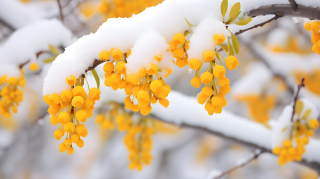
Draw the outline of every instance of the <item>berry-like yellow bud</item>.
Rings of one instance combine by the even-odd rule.
[[[59,104],[61,99],[59,95],[57,94],[52,94],[49,98],[50,101],[48,102],[51,104]]]
[[[308,122],[308,123],[311,128],[316,129],[319,127],[319,123],[317,119],[313,119]]]
[[[118,73],[125,74],[126,72],[126,68],[125,67],[126,63],[123,61],[119,61],[121,62],[118,62],[116,66],[116,71],[117,69]]]
[[[37,70],[39,67],[37,63],[33,62],[34,63],[31,63],[29,67],[32,72],[33,70],[33,72]]]
[[[116,83],[116,84],[120,83],[121,79],[121,78],[120,74],[112,74],[110,78],[112,83]]]
[[[225,73],[226,71],[224,67],[220,65],[216,65],[213,70],[213,72],[214,76],[218,78],[219,79],[225,76]]]
[[[80,137],[78,134],[75,133],[71,135],[71,141],[75,143],[79,141]]]
[[[67,122],[64,126],[64,131],[65,131],[70,134],[71,133],[75,130],[75,125],[71,122]]]
[[[185,43],[185,36],[181,33],[176,34],[173,38],[173,43],[180,44],[181,45]]]
[[[72,74],[70,77],[66,78],[66,81],[68,85],[73,86],[74,86],[77,80],[76,77],[75,78]]]
[[[91,88],[89,92],[90,99],[96,101],[100,99],[100,97],[101,91],[97,88]]]
[[[219,89],[221,95],[225,95],[229,93],[231,89],[229,85],[225,86],[224,86]]]
[[[126,88],[127,83],[126,82],[125,80],[121,80],[119,84],[118,85],[119,89],[123,89]]]
[[[72,106],[76,107],[77,108],[81,108],[82,104],[84,103],[84,99],[80,96],[75,96],[72,100]]]
[[[207,50],[203,52],[203,59],[207,62],[208,62],[212,61],[215,57],[215,53],[211,50]]]
[[[80,121],[81,122],[86,122],[87,112],[84,110],[79,110],[76,114],[76,119]]]
[[[170,102],[166,99],[159,99],[159,103],[166,108],[168,107],[169,103]]]
[[[77,86],[72,89],[73,96],[80,96],[85,99],[87,98],[87,95],[83,87],[81,86]]]
[[[74,148],[70,146],[70,147],[67,148],[67,153],[70,155],[72,155],[74,151]]]
[[[60,122],[69,122],[70,120],[70,118],[69,113],[65,112],[61,112],[59,115],[57,120]]]
[[[232,70],[237,68],[237,65],[239,65],[239,63],[238,59],[234,56],[228,56],[225,61],[226,63],[227,68],[231,71]]]
[[[178,59],[179,58],[185,57],[184,56],[185,53],[183,49],[179,48],[175,49],[173,52],[173,56]]]
[[[308,22],[307,21],[304,25],[304,27],[306,30],[307,31],[311,31],[311,24]]]
[[[122,56],[123,56],[122,52],[118,49],[117,48],[113,48],[112,50],[111,48],[111,55],[115,61],[117,61],[121,60]]]
[[[79,124],[81,125],[77,125],[76,130],[77,133],[82,137],[86,137],[88,133],[88,132],[84,124]]]
[[[205,87],[203,88],[202,89],[202,94],[206,95],[204,96],[210,97],[213,93],[213,89],[209,87]]]
[[[81,139],[79,139],[76,143],[76,145],[80,148],[82,148],[84,145],[84,141]]]
[[[162,61],[162,55],[157,55],[159,56],[155,56],[154,59],[155,60],[159,61],[158,62]]]
[[[193,77],[191,81],[191,85],[194,87],[199,88],[201,85],[201,81],[200,77]]]
[[[60,105],[56,104],[52,104],[52,106],[51,104],[48,110],[48,113],[52,115],[53,115],[57,114],[60,110]]]
[[[110,57],[110,53],[109,52],[104,50],[105,51],[100,52],[99,57],[102,61],[105,61],[109,60]]]
[[[183,57],[185,58],[180,58],[176,60],[176,65],[180,68],[182,68],[188,64],[188,56]]]
[[[73,95],[72,91],[70,90],[65,90],[61,92],[61,101],[70,101],[72,99]]]
[[[157,73],[158,69],[158,68],[155,64],[151,64],[147,69],[147,71],[146,71],[149,75],[153,75],[153,74]]]
[[[201,82],[205,84],[209,84],[212,80],[213,79],[213,75],[209,72],[204,72],[201,76]]]
[[[223,102],[223,99],[219,96],[213,96],[211,99],[211,103],[216,106],[219,105],[217,106],[222,106]]]
[[[219,79],[219,84],[221,87],[226,86],[230,84],[230,80],[226,77],[223,77]]]
[[[95,122],[99,124],[103,122],[102,121],[106,118],[104,118],[104,115],[100,114],[98,115],[97,116]],[[125,104],[126,104],[126,103],[125,102]]]
[[[193,58],[189,60],[189,65],[192,70],[196,70],[200,68],[201,64],[201,62],[197,59]]]
[[[51,125],[57,125],[59,121],[58,120],[58,116],[52,115],[50,118]]]
[[[202,93],[198,95],[197,100],[198,98],[198,103],[202,105],[207,101],[208,96]]]
[[[72,144],[72,140],[70,138],[66,138],[64,141],[65,146],[70,146]]]
[[[105,64],[103,68],[104,71],[109,73],[113,72],[114,68],[114,66],[112,62],[109,62],[105,63]]]
[[[225,40],[225,36],[222,34],[215,34],[213,40],[214,38],[214,41],[218,44],[222,44]]]
[[[158,92],[158,91],[162,85],[161,81],[159,80],[153,80],[150,85],[150,89],[154,92]]]
[[[59,145],[59,149],[60,153],[64,153],[62,152],[66,151],[67,148],[64,143],[62,143]]]
[[[58,141],[64,136],[64,132],[62,130],[58,129],[54,132],[54,136],[57,140]]]

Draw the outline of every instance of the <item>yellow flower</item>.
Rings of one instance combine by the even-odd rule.
[[[57,125],[59,123],[58,118],[58,116],[52,115],[50,118],[51,125]]]
[[[155,60],[159,61],[158,62],[162,61],[162,55],[157,55],[159,56],[155,56],[154,59]]]
[[[197,100],[198,98],[198,103],[202,105],[207,101],[208,96],[202,93],[198,95]]]
[[[121,59],[123,55],[121,51],[120,50],[116,48],[112,48],[111,51],[111,55],[115,61],[117,61],[121,60]]]
[[[86,137],[88,133],[88,132],[84,124],[79,124],[81,125],[77,125],[76,130],[77,133],[82,137]]]
[[[120,83],[121,79],[121,75],[119,74],[112,74],[110,78],[112,83],[116,83],[116,84]]]
[[[79,139],[76,143],[76,145],[80,148],[82,148],[84,145],[84,141],[81,139]]]
[[[59,115],[57,120],[60,122],[69,122],[70,120],[70,118],[69,113],[65,112],[61,112]]]
[[[214,38],[214,41],[218,44],[222,44],[225,40],[225,36],[222,34],[215,34],[213,40]]]
[[[76,114],[76,119],[80,121],[81,122],[86,122],[87,112],[84,110],[79,110]]]
[[[91,88],[89,92],[90,99],[95,101],[100,100],[100,96],[101,92],[98,88]]]
[[[59,149],[60,153],[64,153],[62,152],[66,151],[67,148],[64,143],[62,143],[59,145]]]
[[[223,77],[219,79],[219,85],[222,87],[230,84],[230,81],[227,77]]]
[[[80,96],[75,96],[72,100],[72,106],[76,107],[77,108],[81,108],[82,104],[84,103],[84,99]]]
[[[71,133],[75,130],[75,125],[71,122],[67,122],[64,126],[64,131],[65,131],[70,134]]]
[[[176,34],[173,38],[173,43],[180,44],[181,45],[185,43],[185,36],[181,33]]]
[[[180,58],[176,60],[176,65],[180,68],[182,68],[188,64],[188,56],[183,57],[185,58]]]
[[[160,88],[162,85],[161,81],[159,80],[153,80],[150,85],[150,89],[154,92],[158,92]]]
[[[119,89],[123,89],[127,87],[126,86],[127,84],[125,80],[121,80],[119,84]]]
[[[113,72],[114,68],[114,66],[112,62],[109,62],[105,63],[105,64],[103,68],[104,71],[109,73]]]
[[[86,99],[84,102],[83,106],[85,107],[83,108],[90,109],[94,109],[94,106],[95,102],[94,101],[90,99]]]
[[[87,94],[82,86],[77,86],[73,88],[72,91],[74,97],[79,96],[80,96],[85,99],[87,98]]]
[[[213,93],[213,89],[209,87],[206,87],[202,88],[202,94],[208,97],[210,97]]]
[[[211,99],[211,103],[216,106],[216,105],[221,106],[222,106],[223,102],[223,99],[219,96],[213,96]]]
[[[224,86],[219,89],[221,95],[225,95],[229,93],[231,89],[229,85],[225,86]]]
[[[157,73],[158,69],[158,68],[155,64],[151,64],[147,69],[147,71],[146,71],[149,75],[153,75],[153,74]]]
[[[201,63],[198,59],[192,58],[189,60],[189,65],[192,70],[196,70],[200,68],[201,64]]]
[[[166,108],[168,107],[169,103],[170,102],[166,99],[159,99],[159,103]]]
[[[307,21],[304,25],[304,27],[306,30],[307,31],[311,31],[311,24],[308,22]]]
[[[201,85],[201,81],[200,77],[193,77],[191,81],[191,85],[194,87],[199,88]]]
[[[61,92],[61,101],[70,101],[72,99],[73,95],[72,91],[70,90],[65,90]]]
[[[77,80],[76,77],[75,78],[72,74],[69,78],[66,78],[66,81],[68,85],[73,86],[74,86]]]
[[[123,61],[119,61],[121,62],[118,62],[116,66],[116,71],[117,69],[118,73],[125,74],[126,72],[126,68],[125,67],[126,63]]]
[[[61,99],[59,95],[57,94],[53,94],[47,99],[49,99],[49,103],[52,104],[59,104]]]
[[[95,122],[99,124],[103,122],[102,121],[106,118],[104,118],[104,115],[100,114],[98,115],[97,116],[95,121],[97,121]],[[131,101],[130,100],[130,102],[131,102]]]
[[[226,71],[224,67],[220,65],[216,65],[213,70],[213,72],[214,76],[218,78],[219,79],[225,76],[225,73]]]
[[[102,61],[106,61],[109,60],[110,56],[109,52],[104,50],[105,51],[100,52],[99,57]]]
[[[31,63],[29,67],[32,72],[33,70],[33,72],[37,70],[39,67],[37,63],[33,62],[34,63]]]
[[[58,129],[54,132],[54,136],[57,140],[58,141],[64,136],[64,132],[62,130]]]
[[[140,113],[145,116],[149,114],[151,112],[152,108],[151,106],[147,106],[147,107],[140,109]]]
[[[215,53],[211,50],[207,50],[203,52],[203,59],[207,62],[208,62],[212,61],[215,57]]]
[[[228,56],[225,61],[226,63],[227,68],[231,71],[232,70],[237,68],[237,65],[239,65],[239,63],[238,59],[234,56]]]
[[[56,104],[52,104],[52,106],[51,104],[48,110],[48,113],[52,115],[54,115],[60,111],[60,105]]]
[[[173,52],[173,56],[178,59],[179,58],[185,57],[184,56],[185,53],[183,49],[179,48],[175,49]]]
[[[66,138],[64,142],[65,146],[70,146],[72,144],[72,140],[70,138]]]
[[[205,84],[209,84],[212,80],[213,79],[213,75],[209,72],[204,72],[201,76],[201,82]]]
[[[80,137],[78,134],[75,133],[71,135],[71,141],[75,143],[79,141]]]
[[[67,153],[70,155],[72,155],[74,151],[74,148],[70,146],[70,147],[67,148]]]
[[[308,122],[308,123],[311,128],[316,129],[319,127],[319,123],[317,119],[313,119]]]

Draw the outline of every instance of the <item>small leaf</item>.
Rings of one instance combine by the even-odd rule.
[[[239,13],[233,18],[229,21],[229,24],[231,24],[236,20],[239,15],[240,15],[241,11],[239,11]]]
[[[238,16],[240,13],[240,9],[241,7],[240,2],[236,2],[238,3],[235,3],[231,9],[228,21],[226,22],[230,22],[228,23],[232,22],[233,18],[235,20]]]
[[[283,132],[287,130],[287,127],[286,127],[282,129],[282,133]]]
[[[189,33],[189,31],[187,29],[184,33],[185,38]]]
[[[240,45],[238,40],[236,36],[229,30],[231,34],[232,43],[235,51],[237,55],[238,54],[239,54],[240,49]]]
[[[228,0],[223,0],[221,4],[221,14],[223,18],[223,22],[224,21],[225,15],[227,11],[228,7]]]
[[[95,69],[94,70],[93,68],[92,73],[96,81],[98,89],[100,86],[100,80],[98,75]]]
[[[50,44],[49,45],[49,50],[56,56],[58,56],[60,53],[59,49],[56,47]]]
[[[302,118],[302,119],[307,120],[307,119],[311,112],[311,109],[308,109],[304,114]]]
[[[229,55],[230,55],[234,56],[234,52],[233,47],[230,43],[230,41],[228,37],[228,47],[229,51],[228,49]]]
[[[249,16],[245,16],[247,17],[243,17],[238,20],[240,21],[235,22],[235,24],[240,25],[246,25],[252,21],[252,18]]]
[[[51,57],[44,59],[44,61],[42,62],[46,63],[50,63],[54,61],[56,57]]]
[[[228,45],[223,44],[219,44],[220,47],[224,50],[225,50],[225,51],[228,55]]]
[[[188,25],[191,30],[191,34],[192,32],[193,34],[192,27],[195,27],[185,18],[186,21]]]
[[[295,105],[295,109],[298,116],[300,116],[301,113],[304,105],[303,106],[303,102],[301,100],[297,100]]]
[[[272,129],[270,125],[267,123],[263,123],[264,126],[269,129]]]

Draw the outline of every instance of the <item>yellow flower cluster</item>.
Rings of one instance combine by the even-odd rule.
[[[303,47],[299,46],[299,41],[297,37],[295,36],[290,36],[287,40],[287,42],[285,46],[277,45],[271,47],[272,51],[277,52],[294,52],[303,55],[303,54],[307,54],[312,53],[311,47],[308,45]]]
[[[130,162],[129,169],[137,169],[141,172],[143,165],[149,165],[152,159],[150,153],[152,146],[152,140],[151,135],[154,133],[153,120],[148,118],[140,118],[137,120],[132,120],[132,114],[125,111],[123,107],[116,103],[111,102],[111,110],[108,110],[104,113],[97,115],[96,119],[96,123],[100,124],[102,129],[107,129],[114,130],[116,123],[119,131],[127,131],[124,141],[126,145],[129,152],[129,158]]]
[[[196,70],[195,77],[192,78],[191,83],[192,86],[198,88],[199,88],[203,82],[205,86],[202,89],[201,93],[197,97],[199,104],[205,104],[205,109],[209,115],[213,115],[215,113],[221,113],[223,107],[227,106],[227,100],[225,99],[225,95],[230,92],[231,89],[229,85],[230,83],[229,79],[225,77],[226,70],[221,61],[220,56],[225,60],[226,67],[230,70],[236,69],[239,64],[238,60],[234,55],[230,55],[225,59],[215,48],[214,51],[210,50],[203,51],[203,58],[205,62],[210,64],[203,74],[199,75],[202,65],[203,65],[199,59],[193,58],[189,60],[189,65],[192,70]],[[221,44],[225,41],[225,36],[222,34],[216,34],[213,38],[216,45]],[[216,59],[218,59],[221,65],[219,65]]]
[[[169,106],[169,101],[166,99],[171,89],[169,85],[167,85],[158,71],[157,63],[162,60],[161,55],[155,57],[154,62],[145,68],[140,69],[137,74],[126,75],[126,59],[131,53],[130,49],[127,53],[123,54],[119,49],[114,48],[109,51],[102,51],[99,56],[100,59],[104,61],[108,61],[110,57],[110,53],[113,58],[113,62],[108,62],[104,65],[103,69],[105,72],[105,80],[104,84],[109,87],[112,87],[113,90],[124,89],[127,96],[124,100],[127,109],[130,109],[135,112],[139,112],[143,115],[147,115],[152,111],[151,103],[154,104],[159,100],[159,103],[165,107]],[[172,73],[171,69],[167,69],[166,77],[171,73]],[[156,75],[157,80],[153,80],[153,75]],[[133,103],[135,98],[138,102],[138,104]]]
[[[302,156],[305,152],[305,147],[309,142],[309,137],[313,136],[314,134],[314,130],[318,129],[319,125],[319,123],[317,119],[307,119],[311,112],[311,109],[305,111],[303,115],[301,112],[302,108],[302,106],[300,111],[297,107],[299,105],[296,105],[296,108],[298,119],[294,121],[293,129],[292,130],[290,139],[285,140],[282,145],[281,147],[275,147],[272,152],[277,155],[279,155],[278,162],[279,165],[282,165],[288,162],[294,161],[294,160],[298,161],[302,161]],[[299,103],[303,105],[302,101],[298,100],[297,103]],[[286,128],[282,130],[290,130]]]
[[[22,74],[17,78],[13,77],[9,77],[9,78],[5,75],[0,77],[0,114],[4,116],[6,118],[10,118],[11,114],[10,109],[11,109],[13,113],[17,113],[17,107],[19,104],[23,99],[23,93],[22,91],[18,89],[18,86],[22,87],[24,86],[26,82],[22,70]]]
[[[249,112],[250,115],[254,120],[255,121],[266,125],[270,118],[269,114],[274,107],[275,107],[276,97],[273,95],[249,95],[245,96],[236,96],[235,98],[240,101],[242,101],[248,104]]]
[[[63,143],[59,144],[59,149],[61,153],[67,150],[68,154],[73,155],[74,149],[71,144],[74,143],[81,149],[84,145],[84,141],[80,137],[84,138],[88,135],[88,131],[83,123],[92,116],[92,111],[94,107],[95,102],[100,99],[100,90],[97,88],[93,88],[89,89],[89,94],[87,94],[83,87],[84,81],[84,77],[81,76],[78,81],[75,76],[71,76],[65,80],[71,87],[71,89],[63,91],[59,94],[45,95],[43,99],[49,106],[48,113],[52,114],[50,119],[51,125],[55,125],[59,124],[59,128],[54,132],[54,136],[58,141],[66,134],[66,138]]]
[[[111,2],[107,0],[102,0],[99,9],[100,13],[105,16],[105,20],[107,20],[107,18],[122,17],[131,17],[133,13],[134,14],[137,14],[143,11],[148,7],[154,6],[162,2],[164,0],[134,0],[136,1],[128,0],[112,0]]]
[[[312,50],[320,55],[320,22],[318,21],[313,21],[312,23],[306,22],[304,26],[307,31],[312,31],[311,42],[312,40],[313,45]]]

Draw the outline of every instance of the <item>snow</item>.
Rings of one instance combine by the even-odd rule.
[[[128,73],[132,73],[146,61],[144,58],[140,61],[137,54],[143,54],[148,50],[151,43],[159,43],[158,51],[164,49],[163,38],[169,43],[175,34],[179,33],[183,33],[187,30],[190,30],[185,20],[185,18],[196,27],[195,32],[191,38],[189,53],[190,52],[189,59],[195,57],[202,60],[201,55],[203,51],[214,47],[211,40],[214,33],[221,33],[226,34],[226,29],[223,28],[222,19],[220,8],[221,1],[203,0],[168,0],[154,7],[148,8],[143,12],[130,18],[111,18],[100,27],[96,33],[85,36],[81,38],[75,43],[66,49],[65,53],[57,58],[49,70],[48,75],[45,80],[43,91],[44,95],[48,94],[59,93],[69,87],[64,80],[71,75],[78,77],[83,73],[88,66],[91,66],[93,61],[98,58],[101,51],[117,48],[126,53],[130,48],[141,49],[130,56],[130,60],[127,64],[129,68]],[[258,1],[242,0],[242,12],[239,17],[250,10],[264,5],[275,4],[287,4],[288,2],[284,0]],[[299,2],[303,5],[320,5],[317,0],[312,0],[307,2],[303,1]],[[229,9],[231,9],[232,5],[238,1],[235,0],[229,0]],[[150,43],[148,38],[152,33],[155,40]],[[172,60],[171,55],[167,55],[164,61]],[[69,69],[69,66],[73,66],[77,64],[76,68]],[[229,13],[227,13],[225,19],[228,19]],[[152,49],[153,53],[158,53],[154,49]],[[145,57],[150,56],[151,52],[148,53]]]
[[[0,49],[1,69],[0,74],[6,74],[10,76],[16,76],[20,74],[19,65],[24,63],[30,60],[30,62],[36,62],[37,60],[36,53],[43,51],[49,51],[49,44],[59,47],[60,45],[65,47],[71,44],[74,40],[74,38],[71,31],[66,28],[59,20],[55,19],[49,20],[42,20],[28,26],[19,29],[14,32],[4,44]]]

